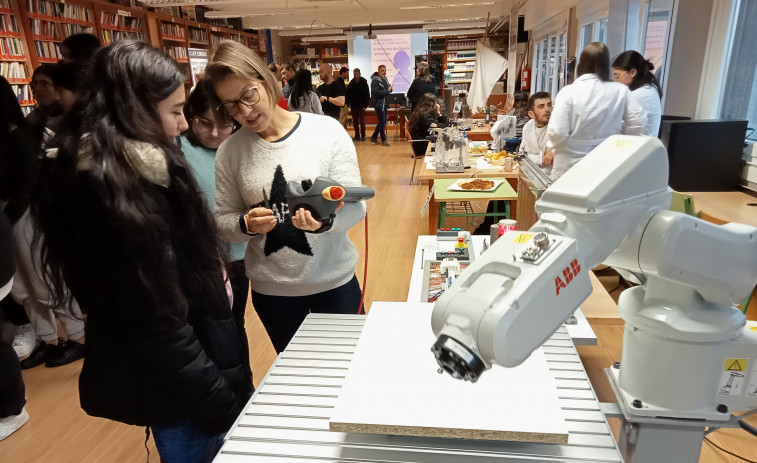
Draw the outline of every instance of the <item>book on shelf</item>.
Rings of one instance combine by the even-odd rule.
[[[10,0],[0,0],[0,8],[9,9],[11,9]]]
[[[187,49],[183,47],[167,46],[163,48],[169,55],[176,59],[187,59]]]
[[[67,19],[88,22],[92,22],[92,17],[90,9],[84,6],[61,3],[44,0],[26,0],[26,4],[28,12],[52,17],[60,19]]]
[[[40,58],[54,59],[58,60],[63,58],[60,50],[60,43],[56,42],[44,41],[35,40],[35,47],[37,54]]]
[[[177,24],[163,22],[161,25],[161,29],[163,34],[175,37],[186,38],[186,33],[185,28]]]
[[[20,38],[8,37],[0,37],[0,54],[8,56],[21,56],[25,55],[22,42]]]
[[[26,68],[25,63],[21,62],[15,62],[5,61],[0,63],[0,75],[4,76],[7,80],[16,79],[28,79],[28,74]]]
[[[208,42],[209,40],[208,31],[206,30],[197,28],[190,26],[189,29],[189,36],[190,40],[198,42]]]
[[[132,29],[141,30],[142,23],[142,19],[115,13],[103,11],[101,13],[100,24],[106,26],[116,28]]]
[[[102,29],[102,40],[106,45],[116,41],[123,40],[144,40],[145,38],[144,34],[140,32],[136,31],[128,31],[116,30]]]
[[[34,104],[34,100],[29,85],[11,85],[14,93],[17,97],[19,104],[25,105]]]
[[[19,33],[19,29],[16,20],[15,16],[9,15],[11,14],[6,14],[0,13],[0,31],[4,32]],[[5,7],[0,6],[1,9]]]

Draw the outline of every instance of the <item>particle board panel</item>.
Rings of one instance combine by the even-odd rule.
[[[465,382],[437,373],[437,366],[430,348],[436,340],[430,327],[432,305],[418,303],[374,303],[371,309],[331,417],[330,426],[331,431],[346,432],[530,442],[568,443],[568,429],[563,416],[567,411],[561,410],[554,377],[550,372],[543,352],[540,348],[522,365],[509,369],[496,366],[482,375],[476,384]]]

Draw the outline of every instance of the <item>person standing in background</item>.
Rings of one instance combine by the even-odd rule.
[[[97,36],[89,33],[74,34],[69,36],[61,42],[60,47],[61,54],[64,62],[74,62],[83,63],[90,60],[101,46],[101,44]]]
[[[353,78],[349,83],[347,90],[347,99],[352,115],[355,136],[354,134],[353,141],[365,141],[366,137],[366,132],[365,111],[370,102],[370,90],[366,79],[362,77],[360,69],[356,68],[353,71]]]
[[[417,70],[417,77],[413,80],[407,93],[407,98],[411,105],[411,109],[414,110],[419,100],[424,94],[429,93],[436,96],[436,86],[433,78],[430,74],[430,69],[428,63],[424,62],[419,62]]]
[[[515,92],[514,99],[514,105],[512,109],[508,114],[516,117],[516,138],[521,138],[524,125],[530,120],[528,113],[528,108],[529,96],[528,92],[523,91]]]
[[[528,103],[528,114],[531,119],[523,126],[522,139],[519,149],[519,153],[527,155],[531,160],[539,166],[543,173],[550,177],[552,169],[552,164],[544,164],[543,159],[546,152],[547,134],[547,128],[552,112],[552,101],[549,92],[537,92],[530,97]]]
[[[322,107],[318,96],[313,89],[312,82],[312,77],[310,71],[306,69],[301,69],[296,72],[294,79],[292,79],[293,84],[292,91],[289,98],[288,104],[290,112],[306,112],[316,114],[323,115]]]
[[[381,145],[386,147],[390,146],[386,138],[386,126],[388,117],[389,95],[392,90],[392,86],[388,81],[386,77],[386,65],[380,65],[376,73],[371,76],[371,97],[378,120],[375,130],[371,137],[372,142],[378,144],[378,137],[381,136]]]
[[[319,77],[323,83],[316,89],[319,96],[323,114],[338,120],[340,120],[341,108],[345,106],[346,100],[346,88],[342,79],[334,79],[332,74],[333,70],[332,66],[327,63],[321,63],[319,67]]]
[[[343,127],[347,128],[347,123],[349,112],[349,103],[347,97],[347,85],[349,82],[349,67],[341,67],[339,73],[339,77],[340,78],[336,79],[344,85],[345,103],[340,110],[339,120]]]
[[[581,53],[577,68],[577,79],[571,84],[564,87],[556,96],[553,110],[547,132],[547,149],[554,152],[544,154],[544,164],[554,163],[551,178],[555,181],[609,136],[619,134],[640,135],[642,131],[640,115],[641,109],[630,96],[630,92],[626,86],[613,81],[610,65],[609,52],[605,44],[598,42],[592,42]]]
[[[282,67],[282,76],[285,82],[283,89],[283,94],[284,98],[288,100],[293,88],[296,71],[295,67],[290,63],[285,63]]]
[[[31,80],[30,87],[33,92],[37,105],[26,117],[27,122],[33,134],[41,140],[45,126],[50,127],[53,131],[62,117],[62,111],[57,103],[57,97],[52,78],[55,67],[55,64],[45,63],[37,67],[34,72]]]
[[[631,96],[642,109],[641,118],[643,127],[642,134],[648,136],[657,137],[660,129],[662,111],[661,104],[662,92],[659,82],[652,72],[654,68],[653,64],[636,51],[629,50],[620,54],[612,63],[614,77],[616,81],[628,86],[631,91]]]

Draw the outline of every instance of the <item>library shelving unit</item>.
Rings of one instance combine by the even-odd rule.
[[[25,0],[25,8],[20,8],[26,34],[32,52],[31,57],[35,68],[42,63],[53,63],[62,59],[60,44],[64,38],[77,33],[95,33],[95,21],[93,8],[91,3],[73,0]]]
[[[95,17],[97,21],[98,36],[103,46],[119,40],[128,39],[147,41],[147,29],[146,12],[140,9],[127,7],[104,3],[96,2],[94,6]]]
[[[188,31],[188,42],[190,48],[205,49],[209,49],[210,45],[209,26],[192,20],[186,20],[186,23]]]
[[[475,68],[476,50],[476,43],[479,36],[472,36],[460,38],[447,38],[445,50],[445,68],[450,71],[451,75],[449,86],[452,90],[453,94],[464,93],[468,91],[470,86]]]
[[[32,67],[24,29],[22,25],[22,20],[18,14],[19,9],[16,0],[0,0],[0,75],[6,78],[11,85],[25,114],[29,113],[35,104],[30,86],[31,71]]]
[[[188,63],[187,50],[189,46],[187,32],[187,28],[185,20],[169,17],[162,16],[157,18],[160,47],[180,63]]]
[[[259,34],[248,32],[244,32],[243,36],[245,40],[245,45],[257,53],[259,53]]]
[[[242,32],[233,30],[229,30],[228,34],[228,38],[233,41],[234,41],[243,45],[245,45],[245,41],[242,35]]]
[[[222,40],[230,39],[229,29],[224,28],[216,26],[210,26],[210,31],[211,49],[215,50]]]
[[[268,46],[268,42],[267,38],[265,34],[261,33],[258,39],[258,52],[261,57],[265,62],[269,62],[268,51],[267,53]]]

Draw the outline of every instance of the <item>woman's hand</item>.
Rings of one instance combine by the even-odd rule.
[[[277,223],[277,219],[273,215],[273,210],[262,207],[258,207],[249,211],[245,216],[245,221],[248,232],[260,234],[269,232],[274,229]]]
[[[297,228],[306,231],[315,231],[321,228],[322,222],[313,218],[313,217],[310,211],[304,208],[298,208],[292,219],[293,225]],[[335,211],[339,211],[346,203],[339,201]]]

